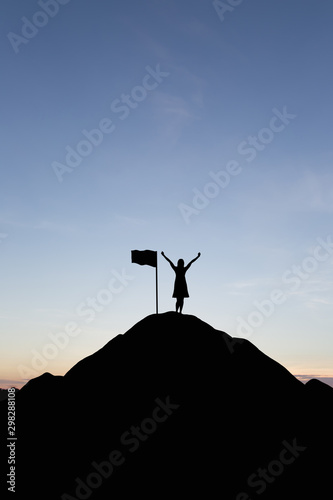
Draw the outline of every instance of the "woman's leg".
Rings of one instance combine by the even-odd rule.
[[[180,297],[178,299],[177,297],[176,304],[176,311],[177,313],[179,308],[179,312],[182,313],[183,306],[184,302],[184,298]]]

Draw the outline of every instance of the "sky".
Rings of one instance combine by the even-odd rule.
[[[304,0],[209,1],[189,0],[152,0],[119,2],[78,0],[8,0],[2,4],[0,52],[2,64],[0,221],[1,325],[0,387],[20,386],[45,371],[63,376],[74,364],[155,311],[155,268],[131,264],[131,250],[158,250],[159,313],[174,309],[172,269],[159,253],[163,251],[174,262],[183,257],[186,263],[202,252],[186,275],[190,298],[185,300],[183,313],[192,314],[232,336],[246,338],[302,380],[315,377],[333,385],[333,252],[332,89],[333,3]]]

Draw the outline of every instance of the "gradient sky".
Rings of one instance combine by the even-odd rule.
[[[163,249],[169,258],[189,260],[203,253],[187,274],[190,299],[185,300],[184,313],[192,314],[233,336],[244,336],[296,375],[333,378],[333,296],[333,254],[332,89],[333,3],[315,0],[247,0],[218,13],[212,1],[170,0],[111,2],[107,0],[52,2],[41,8],[43,1],[20,0],[3,2],[1,21],[1,204],[0,209],[1,335],[0,386],[20,385],[44,371],[62,375],[77,362],[155,310],[155,269],[130,263],[131,249],[150,249],[159,251],[159,293],[160,313],[174,308],[172,270],[160,254]]]

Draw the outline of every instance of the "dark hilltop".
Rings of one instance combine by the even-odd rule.
[[[32,380],[17,393],[16,400],[17,443],[16,448],[16,498],[53,499],[71,500],[75,499],[180,498],[188,498],[199,494],[208,499],[249,500],[316,498],[331,498],[333,494],[332,478],[333,460],[333,388],[313,379],[304,385],[278,363],[264,354],[247,340],[233,338],[193,316],[169,312],[146,317],[124,334],[118,335],[97,352],[79,362],[63,376],[54,376],[48,373]],[[7,408],[4,401],[0,406],[0,415],[4,430]]]

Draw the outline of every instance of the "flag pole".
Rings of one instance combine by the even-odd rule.
[[[157,257],[157,253],[156,255],[156,314],[158,314],[158,272]]]

